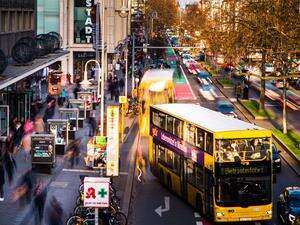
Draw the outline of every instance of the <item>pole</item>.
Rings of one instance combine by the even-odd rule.
[[[100,116],[100,127],[101,125],[100,132],[101,136],[105,135],[104,134],[104,114],[105,110],[104,109],[104,88],[105,64],[105,57],[104,50],[105,52],[104,29],[104,11],[105,13],[104,1],[102,1],[102,6],[100,16],[101,14],[101,44],[102,48],[101,55],[101,62],[102,66],[101,73],[101,101],[100,105],[101,109]]]
[[[134,75],[135,59],[135,36],[133,31],[132,37],[133,41],[132,39],[133,43],[132,48],[132,72],[131,76],[132,80],[132,90],[133,90],[135,86],[134,83]]]
[[[126,43],[125,56],[125,95],[127,99],[128,90],[127,85],[128,87],[128,46]]]
[[[95,30],[96,34],[95,36],[96,38],[95,43],[96,47],[95,45],[96,55],[96,61],[100,62],[100,51],[99,47],[100,35],[100,28],[99,30],[100,22],[100,17],[99,19],[100,13],[100,6],[99,2],[97,2],[96,7],[96,25]]]
[[[95,208],[95,225],[98,225],[99,223],[99,209],[97,208]]]

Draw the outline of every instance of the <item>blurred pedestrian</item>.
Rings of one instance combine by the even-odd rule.
[[[71,83],[71,74],[69,72],[67,75],[67,79],[69,86]]]
[[[33,178],[32,171],[31,169],[26,171],[20,179],[16,188],[12,195],[12,198],[13,202],[19,201],[20,208],[27,204],[31,202],[32,193],[33,185]]]
[[[33,200],[34,206],[35,220],[36,224],[41,224],[43,219],[44,212],[44,208],[47,195],[47,189],[42,180],[39,180],[34,190],[33,197],[34,195],[34,202]]]
[[[89,136],[92,136],[90,137],[94,136],[96,129],[97,123],[95,118],[94,115],[90,115],[88,119],[88,123],[90,127],[89,132]]]
[[[74,89],[73,90],[73,94],[75,99],[79,98],[78,97],[78,93],[80,90],[80,88],[79,83],[76,83],[76,85]]]
[[[73,168],[75,163],[77,166],[79,163],[80,147],[81,139],[77,139],[75,140],[69,144],[68,148],[67,149],[67,155],[69,159],[71,169],[72,168]]]
[[[4,163],[6,172],[7,174],[9,185],[13,184],[12,183],[14,174],[17,168],[15,159],[13,158],[12,153],[13,152],[9,151],[9,148],[12,148],[12,145],[10,140],[8,139],[6,142],[6,147],[5,152],[3,158]]]
[[[242,90],[242,88],[240,84],[238,84],[236,88],[236,100],[238,101],[241,96]]]
[[[51,225],[62,225],[63,223],[62,216],[63,218],[63,209],[57,199],[53,196],[50,202],[50,205],[49,210],[47,210],[49,216],[48,219],[48,224]]]
[[[118,82],[120,90],[121,94],[122,93],[125,85],[123,78],[120,78]],[[126,94],[126,93],[125,92],[125,94]]]
[[[4,187],[3,187],[5,183],[5,177],[4,164],[2,156],[0,159],[0,201],[4,201]]]
[[[59,105],[62,106],[64,103],[66,99],[67,95],[67,90],[66,92],[65,88],[62,88],[60,95],[59,101]]]
[[[44,133],[45,129],[45,125],[43,119],[44,118],[40,115],[39,115],[37,116],[36,117],[34,123],[34,131],[37,133]]]

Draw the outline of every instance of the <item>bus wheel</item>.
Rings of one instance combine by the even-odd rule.
[[[203,204],[201,195],[198,193],[196,194],[195,205],[196,209],[199,213],[201,217],[202,216],[204,215],[203,208]]]
[[[169,173],[167,180],[167,185],[168,189],[172,191],[173,190],[172,187],[172,182],[170,174]]]
[[[164,185],[165,184],[164,179],[164,173],[162,169],[161,169],[159,173],[159,179],[162,185],[163,184]]]

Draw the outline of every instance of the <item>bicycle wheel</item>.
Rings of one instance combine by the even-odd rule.
[[[84,218],[85,218],[86,215],[88,211],[88,208],[81,206],[83,205],[78,205],[80,206],[75,207],[74,211],[74,215]]]
[[[111,225],[127,225],[127,218],[125,214],[121,212],[117,212],[110,218],[109,223]]]
[[[82,204],[81,197],[82,196],[78,196],[76,199],[76,205],[78,205]]]
[[[66,225],[83,225],[84,223],[84,221],[81,217],[77,216],[71,216],[67,221]]]
[[[121,199],[117,196],[116,195],[112,195],[110,201],[112,204],[117,205],[119,206],[120,204]]]

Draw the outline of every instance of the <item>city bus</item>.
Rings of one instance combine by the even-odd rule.
[[[156,176],[163,185],[195,207],[197,211],[217,222],[258,221],[267,221],[272,219],[272,192],[273,184],[271,142],[271,131],[200,106],[196,104],[175,104],[167,104],[151,105],[150,110],[149,160],[151,172]]]
[[[149,113],[150,105],[155,104],[172,103],[174,100],[174,90],[173,79],[174,69],[151,69],[146,71],[140,83],[138,90],[138,97],[140,106],[139,115],[139,126],[141,135],[149,135]]]

